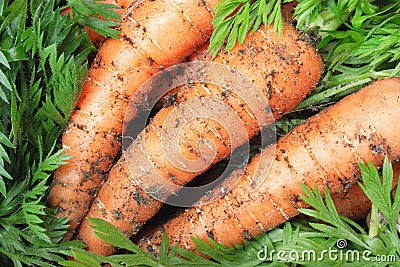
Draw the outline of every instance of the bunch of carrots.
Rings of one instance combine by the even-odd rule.
[[[321,77],[323,62],[315,48],[288,22],[284,22],[282,36],[275,32],[272,26],[264,26],[247,36],[243,44],[238,44],[229,52],[221,52],[213,59],[207,52],[207,42],[212,32],[213,10],[218,0],[145,0],[141,2],[111,0],[125,10],[120,28],[120,39],[107,39],[102,43],[90,69],[79,100],[62,139],[64,150],[72,158],[54,173],[54,181],[49,194],[49,204],[57,209],[57,216],[69,218],[70,226],[64,239],[81,238],[90,251],[103,255],[111,255],[116,249],[99,239],[94,233],[87,218],[102,218],[114,224],[130,237],[138,233],[143,225],[159,211],[168,194],[163,192],[158,200],[152,197],[138,184],[137,180],[144,180],[153,187],[159,186],[159,178],[179,186],[183,186],[220,161],[229,157],[232,152],[293,109],[310,93]],[[386,154],[394,163],[400,161],[400,127],[397,122],[400,111],[400,78],[392,78],[376,82],[312,117],[279,139],[276,145],[268,147],[253,158],[243,171],[232,172],[240,182],[222,197],[211,203],[191,208],[146,236],[139,242],[143,249],[155,251],[161,240],[162,233],[166,232],[169,238],[183,247],[195,249],[190,236],[199,236],[205,240],[211,238],[225,245],[232,245],[272,229],[298,214],[297,208],[307,206],[300,198],[300,183],[312,187],[315,183],[322,192],[326,186],[333,195],[340,211],[343,206],[343,214],[357,218],[365,215],[371,205],[355,184],[360,178],[358,162],[370,162],[381,165]],[[254,108],[232,90],[212,84],[194,83],[174,89],[174,104],[161,108],[128,148],[121,153],[121,139],[125,120],[134,120],[137,112],[124,117],[130,100],[146,80],[168,67],[185,61],[190,56],[190,61],[205,61],[227,65],[250,78],[260,90],[254,93],[255,97],[267,99],[270,108],[258,105],[255,109],[264,111],[262,124],[256,118]],[[237,115],[246,132],[245,136],[233,141],[222,123],[201,116],[201,109],[189,113],[181,109],[181,123],[186,123],[177,137],[182,158],[210,163],[205,167],[195,171],[174,166],[162,151],[164,127],[169,115],[180,109],[181,104],[199,99],[211,103],[218,101],[224,103]],[[215,152],[210,159],[201,153],[197,146],[205,139],[212,140]],[[251,181],[261,175],[264,180],[259,187],[253,188]],[[273,159],[271,166],[261,160],[266,155]],[[216,189],[225,192],[223,183]],[[173,33],[164,29],[176,29]],[[384,125],[394,125],[390,129]]]

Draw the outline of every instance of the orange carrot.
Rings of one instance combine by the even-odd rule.
[[[146,181],[146,191],[157,188],[163,179],[177,185],[183,185],[221,160],[229,156],[232,150],[244,143],[260,131],[260,126],[252,109],[246,99],[238,97],[233,89],[227,89],[211,84],[194,83],[180,89],[176,97],[177,104],[161,109],[112,169],[107,180],[102,186],[86,217],[103,218],[121,229],[129,236],[135,234],[147,220],[151,218],[160,208],[162,203],[148,195],[138,184],[138,179]],[[254,95],[267,98],[274,117],[269,117],[267,107],[258,103],[256,109],[262,110],[262,116],[266,121],[265,127],[275,119],[279,118],[299,104],[315,85],[319,79],[322,71],[322,60],[312,46],[299,38],[300,34],[290,25],[285,22],[283,36],[273,32],[273,27],[263,27],[259,30],[248,35],[244,43],[227,52],[220,53],[213,62],[229,65],[252,79],[261,90]],[[213,108],[216,102],[224,102],[239,119],[245,130],[244,136],[235,143],[229,137],[229,132],[224,128],[234,124],[231,122],[225,123],[202,117],[202,112]],[[172,128],[184,125],[178,136],[172,136],[180,142],[178,150],[185,159],[198,160],[199,164],[207,163],[200,169],[181,168],[170,161],[162,151],[163,143],[162,139],[163,131],[171,136]],[[83,220],[78,235],[88,246],[88,250],[103,255],[114,253],[114,248],[99,239],[90,227],[88,220]],[[198,146],[203,140],[212,140],[215,147],[215,158],[200,154]],[[182,116],[171,129],[165,125],[167,118],[173,112],[181,112]],[[204,100],[203,111],[193,107],[188,111],[181,107],[192,100]],[[161,201],[168,197],[168,193],[161,189],[158,196]],[[196,59],[204,59],[205,46]]]
[[[366,220],[367,216],[371,209],[372,203],[359,186],[357,184],[353,185],[345,192],[335,193],[331,195],[334,204],[339,215],[346,217],[355,221],[362,220]],[[140,232],[132,238],[134,243],[140,243],[144,247],[143,239],[151,235],[167,220],[173,218],[174,214],[185,211],[181,208],[169,206],[164,206],[162,210],[146,224]],[[219,177],[224,170],[224,166],[217,164],[205,173],[197,177],[196,180],[201,179],[205,179],[208,183]],[[393,188],[397,186],[398,178],[400,175],[400,164],[398,163],[393,165]]]
[[[108,39],[102,45],[88,73],[88,77],[83,85],[82,92],[62,139],[62,143],[66,153],[72,157],[67,164],[62,166],[55,171],[53,183],[49,195],[49,205],[57,208],[57,216],[67,217],[70,221],[70,227],[64,239],[68,241],[72,236],[74,231],[92,203],[98,188],[107,175],[120,150],[120,139],[124,116],[130,99],[144,81],[165,67],[181,62],[207,41],[212,31],[212,11],[218,0],[161,0],[157,1],[147,0],[133,7],[123,20],[120,26],[121,36],[120,40]]]
[[[331,196],[337,210],[340,215],[344,216],[353,220],[365,219],[367,215],[371,208],[371,203],[367,196],[365,195],[360,186],[356,184],[352,186],[345,192],[338,193]]]
[[[173,244],[178,243],[182,248],[195,249],[191,236],[197,236],[207,241],[209,237],[226,246],[243,243],[243,239],[252,237],[274,228],[289,219],[299,214],[297,208],[308,207],[300,197],[301,192],[301,182],[311,188],[316,185],[321,194],[327,186],[332,194],[344,192],[361,178],[358,162],[370,162],[377,166],[382,165],[386,154],[393,163],[400,162],[400,124],[398,123],[400,111],[400,78],[391,78],[378,81],[343,99],[338,103],[322,111],[294,129],[277,141],[276,149],[269,146],[251,160],[237,185],[223,197],[209,204],[194,207],[164,224],[151,235],[139,242],[141,247],[150,251],[157,251],[163,233],[165,232]],[[273,155],[273,163],[263,182],[255,191],[250,193],[252,187],[249,178],[257,179],[254,172],[258,164],[264,164],[258,160],[264,155]]]

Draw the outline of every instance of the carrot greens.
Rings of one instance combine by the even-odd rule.
[[[281,11],[281,4],[285,2],[291,2],[291,0],[268,0],[270,1],[260,0],[253,1],[247,0],[221,0],[214,10],[216,14],[213,20],[214,30],[210,40],[209,52],[214,56],[218,53],[227,38],[225,50],[229,50],[232,49],[236,42],[243,43],[248,32],[257,30],[261,24],[268,25],[273,23],[274,29],[282,33],[283,25]]]
[[[50,181],[50,175],[57,167],[64,163],[67,157],[61,154],[59,139],[73,109],[88,67],[87,59],[88,53],[95,51],[82,25],[102,27],[105,34],[113,34],[114,30],[109,29],[110,24],[99,19],[84,20],[78,16],[75,20],[60,14],[65,4],[58,0],[40,1],[17,0],[13,1],[4,0],[0,2],[0,155],[0,266],[20,266],[25,265],[50,266],[54,262],[62,260],[61,255],[66,255],[71,247],[83,247],[78,241],[58,244],[67,228],[67,220],[52,218],[53,211],[46,207],[45,199]],[[74,0],[74,4],[101,14],[107,14],[114,18],[117,12],[109,10],[110,6],[101,5],[93,1],[80,1]]]
[[[346,95],[358,90],[376,79],[400,75],[400,2],[396,0],[379,1],[375,0],[299,0],[294,12],[294,17],[297,28],[306,33],[305,37],[314,42],[325,61],[325,71],[319,84],[312,94],[301,103],[294,112],[306,109],[319,110],[337,101]],[[256,22],[273,23],[276,30],[281,31],[282,20],[280,4],[292,1],[258,1],[242,0],[238,1],[222,0],[216,8],[216,15],[213,22],[215,27],[210,43],[209,51],[214,55],[223,48],[227,50],[231,49],[236,41],[243,42],[245,32],[256,30],[260,25]],[[289,128],[281,128],[281,125],[277,125],[277,129],[285,132],[299,123],[298,119],[288,115],[281,120],[284,127],[290,124]]]
[[[336,101],[344,96],[357,90],[376,79],[400,75],[400,1],[359,1],[354,9],[350,9],[352,13],[347,15],[350,7],[344,5],[345,1],[338,1],[337,5],[333,5],[331,0],[326,2],[332,3],[321,12],[330,13],[325,19],[320,15],[312,21],[301,20],[301,29],[308,31],[316,31],[321,39],[318,45],[319,50],[325,60],[325,73],[319,85],[311,96],[306,99],[299,105],[298,109]],[[300,0],[294,16],[300,18],[301,11],[306,8],[304,1]],[[325,26],[336,20],[335,27]],[[346,12],[345,16],[341,15]]]

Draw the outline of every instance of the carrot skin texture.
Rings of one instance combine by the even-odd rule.
[[[134,7],[124,19],[120,26],[122,34],[120,40],[108,38],[102,45],[90,69],[79,99],[62,139],[62,143],[66,153],[72,157],[67,164],[62,166],[55,171],[54,178],[49,194],[49,205],[57,208],[57,216],[70,218],[70,227],[63,240],[70,239],[92,202],[99,186],[106,177],[120,150],[120,139],[125,111],[131,98],[143,82],[162,69],[178,62],[182,62],[200,46],[207,41],[211,33],[213,16],[211,11],[219,1],[215,0],[202,1],[198,0],[185,1],[177,0],[168,0],[152,1],[145,1]],[[188,27],[179,29],[176,34],[165,30],[176,26],[177,20]],[[172,47],[179,47],[179,50],[173,50]],[[198,14],[190,17],[186,14]],[[161,17],[163,26],[158,21]],[[191,38],[186,41],[185,36]]]
[[[312,89],[319,80],[322,70],[322,60],[313,47],[304,41],[299,40],[299,34],[293,26],[285,23],[283,37],[273,32],[272,27],[262,27],[259,31],[249,34],[244,44],[236,47],[231,51],[221,53],[213,62],[229,65],[251,78],[261,90],[260,94],[265,95],[273,112],[274,119],[278,119],[299,104]],[[153,182],[157,186],[160,174],[165,179],[182,186],[207,169],[198,172],[180,169],[171,164],[162,152],[161,130],[168,115],[179,107],[165,107],[159,111],[148,126],[138,137],[117,163],[113,167],[107,180],[102,186],[86,217],[92,217],[105,219],[119,228],[129,236],[135,234],[147,220],[151,218],[161,208],[161,202],[146,194],[138,185],[134,177]],[[228,137],[228,133],[217,123],[207,119],[190,120],[189,127],[183,128],[178,136],[182,155],[188,159],[195,159],[200,158],[195,149],[200,137],[207,139],[212,139],[216,147],[216,157],[210,166],[229,156],[234,147]],[[194,99],[219,99],[236,111],[247,132],[246,140],[241,140],[242,144],[260,131],[260,126],[254,117],[246,103],[232,93],[224,93],[224,89],[211,84],[206,86],[195,83],[193,87],[183,88],[178,92],[177,103],[184,103]],[[79,231],[78,238],[88,245],[87,250],[103,255],[108,255],[114,253],[114,248],[99,239],[93,232],[88,221],[84,219],[81,224]],[[203,47],[192,60],[210,59],[205,56],[207,47]],[[145,162],[148,156],[151,160],[152,167]],[[146,155],[141,151],[146,147]]]
[[[336,193],[331,195],[333,201],[337,211],[339,215],[346,217],[355,221],[365,220],[367,216],[371,209],[371,202],[362,190],[358,184],[352,186],[345,192]],[[146,224],[142,230],[133,238],[133,242],[137,243],[141,243],[143,248],[143,239],[151,235],[156,231],[157,227],[161,226],[163,221],[173,217],[168,213],[164,211],[163,216],[160,221],[154,221],[150,224]],[[201,176],[204,178],[208,181],[213,181],[221,172],[220,166],[215,166],[205,174]],[[393,188],[397,186],[398,178],[400,174],[400,164],[398,163],[393,165]]]
[[[332,194],[340,194],[347,191],[354,184],[361,179],[358,163],[370,161],[375,165],[382,165],[386,153],[394,164],[400,161],[400,127],[398,123],[400,111],[400,78],[392,78],[378,81],[351,95],[309,119],[303,124],[296,127],[277,142],[276,151],[266,147],[261,153],[273,153],[275,158],[271,168],[262,185],[255,192],[249,193],[250,184],[245,174],[231,192],[214,202],[203,206],[189,209],[158,228],[150,235],[138,242],[144,251],[157,250],[163,233],[165,232],[173,244],[190,249],[196,247],[189,236],[197,236],[207,241],[208,237],[212,236],[214,240],[227,246],[236,243],[243,244],[243,239],[255,236],[272,229],[298,214],[297,208],[308,207],[300,198],[301,191],[300,182],[311,188],[316,184],[320,193],[327,186]],[[252,176],[260,157],[258,153],[246,167],[246,173]]]

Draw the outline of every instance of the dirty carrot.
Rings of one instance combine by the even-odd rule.
[[[232,88],[223,88],[213,84],[195,83],[181,88],[176,96],[176,103],[160,110],[147,127],[135,140],[129,149],[125,151],[120,159],[113,167],[106,182],[102,186],[86,217],[103,218],[121,229],[129,236],[135,234],[147,220],[151,218],[160,208],[162,203],[145,193],[152,190],[158,190],[158,199],[164,200],[169,196],[160,184],[163,179],[180,186],[185,184],[199,174],[205,171],[217,162],[229,156],[233,150],[248,140],[261,130],[253,109],[249,107],[248,99],[239,97]],[[322,70],[322,60],[312,45],[300,38],[300,33],[291,25],[285,22],[283,35],[274,32],[272,27],[263,27],[259,30],[248,35],[243,45],[238,45],[229,52],[220,53],[213,61],[231,66],[253,80],[261,91],[253,93],[267,99],[273,116],[269,116],[269,108],[258,103],[258,108],[266,119],[265,127],[297,106],[311,91],[319,80]],[[179,150],[184,158],[206,163],[203,169],[199,170],[178,167],[169,160],[163,152],[162,132],[171,133],[172,129],[164,125],[171,112],[182,112],[180,118],[172,128],[183,126],[178,136],[173,136],[179,143]],[[206,118],[201,115],[204,110],[212,109],[218,101],[224,103],[229,107],[230,112],[237,115],[245,130],[244,137],[235,143],[229,137],[229,132],[223,127],[228,127],[233,121],[227,123]],[[99,254],[106,255],[113,253],[115,248],[100,240],[92,231],[89,221],[85,219],[80,226],[78,238],[82,239],[88,246],[88,250]],[[214,143],[215,157],[200,154],[198,147],[203,140],[210,140]],[[206,101],[204,107],[191,107],[190,112],[183,109],[192,100]],[[206,46],[192,60],[204,59]],[[138,186],[138,179],[146,181],[145,190]]]
[[[354,184],[347,190],[345,192],[335,193],[331,195],[332,200],[339,215],[346,217],[354,221],[366,220],[367,216],[371,209],[372,204],[370,200],[358,185]],[[148,236],[153,234],[163,221],[173,218],[173,214],[177,214],[183,210],[169,206],[164,210],[163,210],[156,215],[157,217],[152,218],[152,221],[146,224],[142,230],[133,238],[133,242],[137,243],[139,242],[143,248],[148,245],[143,242]],[[222,166],[218,164],[205,173],[195,179],[204,178],[208,181],[212,181],[222,173],[223,169],[221,170]],[[398,163],[393,166],[393,188],[397,186],[398,178],[400,175],[400,164]],[[148,251],[153,249],[150,247]],[[308,217],[304,218],[308,220]]]
[[[86,80],[83,85],[81,94],[62,139],[62,144],[66,154],[72,156],[69,161],[55,171],[53,183],[49,193],[49,205],[57,208],[57,217],[68,217],[70,226],[64,239],[68,241],[72,236],[74,231],[90,206],[95,196],[99,186],[106,177],[120,150],[120,140],[125,112],[131,97],[145,80],[164,68],[183,61],[208,40],[212,31],[212,11],[218,0],[192,0],[188,1],[174,0],[164,0],[154,1],[148,0],[135,5],[125,17],[120,26],[121,36],[119,40],[109,38],[104,42],[92,64]]]
[[[193,207],[169,221],[138,243],[146,251],[157,251],[162,236],[165,231],[172,244],[178,243],[182,247],[193,250],[195,246],[190,236],[197,236],[208,242],[208,237],[227,246],[237,243],[242,244],[244,240],[270,230],[287,220],[299,214],[297,208],[304,208],[308,205],[299,197],[302,193],[300,183],[312,188],[316,185],[321,194],[327,186],[331,194],[344,192],[361,179],[358,163],[369,161],[376,166],[381,166],[386,154],[393,163],[400,162],[400,124],[398,123],[400,111],[400,78],[391,78],[378,81],[343,99],[338,103],[323,110],[279,139],[275,149],[271,146],[265,149],[251,160],[237,185],[223,197],[209,204]],[[252,179],[256,178],[254,173],[257,166],[262,155],[272,155],[274,160],[272,166],[260,187],[250,193]]]

